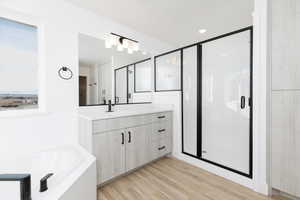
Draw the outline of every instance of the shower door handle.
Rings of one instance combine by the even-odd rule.
[[[240,104],[242,110],[243,109],[244,109],[246,104],[246,100],[245,96],[241,96],[241,106]]]

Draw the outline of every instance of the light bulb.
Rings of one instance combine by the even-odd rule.
[[[110,42],[112,46],[117,45],[118,37],[114,35],[111,35],[110,40]]]
[[[142,52],[143,55],[147,55],[147,52],[145,51]]]
[[[134,43],[133,48],[134,51],[138,51],[139,49],[139,44],[138,43]]]
[[[117,51],[123,51],[123,45],[122,44],[118,44],[117,49]]]
[[[128,48],[129,44],[129,41],[126,39],[124,39],[123,42],[123,46],[124,48]]]
[[[131,49],[133,50],[133,45],[134,45],[132,41],[128,41],[128,47],[126,48]]]
[[[111,42],[108,38],[105,42],[105,48],[111,48],[112,46]]]
[[[199,32],[201,34],[203,34],[207,32],[207,30],[205,29],[200,29]]]

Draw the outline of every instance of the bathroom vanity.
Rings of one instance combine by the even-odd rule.
[[[149,109],[136,111],[120,111],[111,113],[87,112],[80,114],[79,121],[79,140],[81,145],[94,155],[96,156],[97,160],[98,186],[114,178],[131,171],[172,152],[172,111],[170,110],[153,108]]]

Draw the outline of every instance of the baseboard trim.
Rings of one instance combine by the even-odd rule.
[[[262,183],[264,184],[255,184],[253,190],[258,193],[268,196],[272,195],[270,189],[269,185],[266,183]]]
[[[287,198],[291,200],[300,200],[300,197],[297,197],[281,191],[276,189],[272,189],[272,195],[277,196],[279,196]]]

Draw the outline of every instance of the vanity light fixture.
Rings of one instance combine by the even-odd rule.
[[[208,31],[205,29],[199,29],[199,33],[202,34],[206,33]]]
[[[127,49],[128,53],[131,54],[136,51],[139,51],[139,42],[135,40],[113,33],[110,33],[106,39],[105,40],[105,46],[106,48],[110,48],[114,46],[117,46],[117,51],[122,51],[125,49]]]

